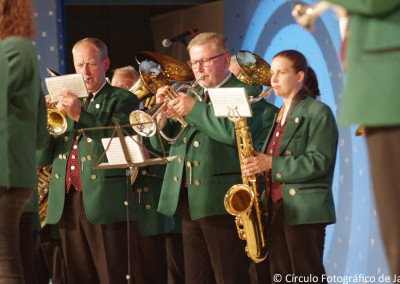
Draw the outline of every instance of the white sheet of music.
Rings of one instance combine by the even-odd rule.
[[[84,98],[88,96],[88,93],[84,79],[82,74],[68,74],[70,75],[65,75],[53,77],[45,78],[45,82],[50,96],[53,103],[60,101],[61,97],[60,98],[60,93],[64,91],[69,91],[75,94],[79,98]]]
[[[109,138],[103,138],[101,139],[103,146],[106,151],[106,155],[108,160],[109,165],[125,165],[127,164],[121,144],[119,137],[114,137],[113,139]],[[138,143],[139,139],[138,134],[133,136],[126,136],[124,137],[130,159],[133,164],[140,163],[144,162],[144,157],[141,148]],[[111,144],[110,142],[111,139]]]
[[[243,117],[251,117],[252,113],[245,88],[211,88],[207,90],[214,109],[215,115],[218,117],[230,117],[230,112],[234,111],[234,114]]]

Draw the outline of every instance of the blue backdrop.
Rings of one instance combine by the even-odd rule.
[[[226,36],[232,52],[244,49],[255,52],[269,62],[275,53],[284,49],[296,49],[305,54],[318,76],[321,93],[321,100],[330,106],[337,117],[340,111],[342,88],[345,79],[340,60],[341,39],[338,22],[333,12],[329,10],[316,21],[315,30],[312,34],[296,24],[291,15],[291,8],[293,1],[279,0],[224,0],[224,27]],[[359,280],[348,283],[378,282],[379,276],[389,274],[380,236],[369,171],[365,139],[354,135],[356,126],[351,127],[340,127],[338,155],[334,184],[334,192],[337,217],[337,224],[329,226],[327,231],[324,262],[329,276],[359,276]],[[44,68],[49,67],[64,74],[64,34],[62,13],[63,5],[62,0],[34,0],[37,29],[36,46],[40,63],[42,78],[49,77]],[[269,101],[280,107],[282,102],[272,95]],[[375,281],[365,278],[363,282],[362,276],[375,277]],[[316,1],[305,1],[310,5]]]

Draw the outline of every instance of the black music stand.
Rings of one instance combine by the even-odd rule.
[[[150,165],[165,164],[175,159],[177,156],[167,157],[163,145],[162,148],[162,156],[159,155],[149,150],[147,151],[156,158],[144,159],[139,162],[135,162],[130,150],[131,150],[128,144],[133,145],[125,140],[127,136],[142,149],[144,146],[139,139],[135,140],[125,128],[131,128],[134,124],[120,125],[118,118],[113,120],[115,126],[111,126],[87,128],[84,128],[77,130],[82,134],[86,144],[90,157],[94,157],[88,138],[85,131],[97,131],[109,129],[114,129],[114,130],[108,142],[102,144],[106,147],[98,159],[94,162],[93,169],[104,169],[125,168],[126,170],[127,181],[126,192],[126,200],[123,202],[126,209],[127,223],[127,236],[128,258],[128,273],[126,277],[128,284],[132,283],[131,272],[131,253],[130,230],[130,219],[129,221],[130,205],[128,199],[130,189],[131,191],[131,182],[132,178],[136,177],[139,167]],[[125,159],[124,163],[114,163],[102,162],[106,156],[107,152],[110,148],[113,139],[117,139],[120,144],[120,150]],[[163,144],[159,132],[157,131],[158,138],[162,146]],[[136,173],[134,172],[136,167]],[[143,123],[138,123],[139,125]]]

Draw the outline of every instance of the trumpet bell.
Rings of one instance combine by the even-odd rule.
[[[65,114],[61,111],[54,108],[49,108],[51,109],[48,109],[47,119],[48,123],[47,126],[48,130],[51,135],[60,135],[64,133],[66,131],[67,127],[67,122],[65,116]]]
[[[149,137],[153,136],[156,132],[157,128],[157,125],[151,115],[143,111],[137,110],[132,112],[131,113],[129,117],[130,124],[131,124],[133,129],[140,135],[145,137]]]

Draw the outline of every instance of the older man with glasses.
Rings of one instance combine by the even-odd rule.
[[[200,101],[193,95],[179,92],[179,97],[168,102],[167,107],[170,111],[168,121],[160,122],[164,127],[163,132],[172,134],[180,130],[181,125],[174,120],[177,116],[183,117],[189,125],[175,143],[170,146],[169,154],[178,158],[168,164],[163,184],[158,211],[171,217],[177,211],[181,211],[183,216],[182,229],[184,249],[185,269],[185,283],[239,283],[250,283],[249,265],[250,261],[245,252],[245,242],[239,239],[235,224],[234,216],[229,215],[224,207],[224,197],[227,191],[232,185],[242,183],[234,125],[228,118],[216,118],[212,104],[207,101]],[[229,71],[230,57],[223,35],[215,33],[201,33],[191,40],[188,46],[190,58],[188,65],[192,68],[199,85],[196,89],[202,94],[211,88],[244,87],[249,96],[256,96],[260,93],[257,88],[244,84],[234,77]],[[253,118],[248,121],[252,131],[267,131],[261,127],[256,126],[260,121],[265,108],[264,99],[253,105]],[[164,100],[167,87],[159,88],[156,97],[159,102]],[[152,137],[153,146],[160,148],[157,138]]]

